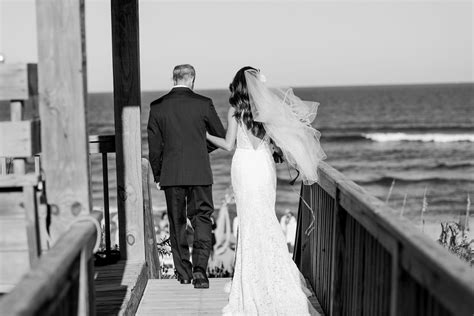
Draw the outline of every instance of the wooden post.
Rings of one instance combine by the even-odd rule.
[[[132,261],[141,261],[145,260],[144,242],[143,207],[141,168],[141,132],[140,119],[141,103],[139,47],[139,23],[138,0],[111,0],[114,89],[115,135],[116,146],[117,194],[119,229],[119,241],[122,258],[127,258]]]
[[[150,279],[156,279],[160,278],[160,267],[158,249],[157,250],[156,234],[154,225],[152,204],[150,188],[149,182],[151,170],[151,167],[149,162],[146,158],[142,158],[142,175],[143,187],[144,209],[145,241],[145,249],[146,259],[148,267],[148,275]]]
[[[10,102],[10,111],[11,121],[21,121],[23,120],[24,112],[24,102],[19,100],[15,100]],[[18,158],[13,160],[13,172],[16,174],[25,174],[25,159],[23,158]]]
[[[85,29],[84,13],[85,14],[84,0],[38,0],[36,4],[37,12],[38,39],[39,108],[41,117],[42,169],[45,175],[47,200],[51,213],[51,224],[50,231],[53,241],[57,240],[74,218],[82,214],[88,214],[91,210],[91,203],[89,173],[88,140],[86,126],[85,106],[87,89],[86,84]]]
[[[342,279],[344,259],[344,254],[345,242],[343,234],[345,223],[345,218],[344,213],[341,209],[339,203],[339,188],[336,184],[336,189],[334,201],[334,210],[333,231],[332,242],[333,246],[332,259],[331,279],[330,288],[330,308],[329,315],[342,315],[342,299],[341,295],[342,289]]]
[[[6,157],[0,157],[0,175],[6,175],[7,173],[7,161]]]

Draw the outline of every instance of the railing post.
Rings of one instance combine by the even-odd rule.
[[[345,242],[343,234],[345,219],[345,214],[341,209],[339,203],[339,196],[340,192],[337,182],[336,184],[334,202],[334,217],[332,225],[333,225],[332,232],[333,230],[332,243],[333,247],[332,256],[331,282],[330,295],[330,315],[342,315],[342,295],[341,297],[344,259],[344,254]]]
[[[149,184],[150,166],[149,162],[146,158],[142,158],[142,181],[144,205],[143,209],[144,215],[144,228],[145,255],[148,267],[148,272],[149,278],[154,279],[160,278],[160,268],[159,257],[157,248],[156,235],[154,227],[153,212],[151,198],[150,186]]]
[[[296,264],[305,278],[311,279],[310,270],[311,272],[310,259],[311,253],[309,237],[305,233],[305,231],[308,227],[311,217],[310,212],[304,202],[305,199],[308,200],[307,192],[310,192],[311,187],[302,184],[301,188],[299,208],[297,220],[297,224],[298,230],[295,239],[295,246],[294,251],[293,258]]]
[[[109,257],[111,251],[110,220],[109,197],[108,173],[108,162],[107,160],[108,156],[107,152],[102,152],[102,161],[103,181],[104,203],[104,210],[105,236],[106,252],[106,256]]]
[[[391,273],[391,279],[390,302],[390,316],[396,316],[398,311],[397,304],[398,306],[398,291],[399,287],[400,267],[399,252],[400,254],[400,247],[397,242],[391,253],[391,262],[392,266]]]

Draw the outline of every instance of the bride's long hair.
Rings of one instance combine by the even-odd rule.
[[[240,69],[235,75],[233,80],[229,86],[229,89],[231,93],[229,100],[230,104],[235,110],[234,116],[238,122],[244,124],[252,133],[255,136],[262,139],[266,133],[262,123],[254,121],[253,115],[252,115],[250,102],[245,75],[245,70],[252,70],[259,71],[251,66],[247,66]]]

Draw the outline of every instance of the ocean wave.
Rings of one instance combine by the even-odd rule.
[[[361,135],[365,138],[377,142],[394,142],[398,141],[409,142],[434,142],[439,143],[462,142],[474,142],[474,134],[465,133],[461,134],[432,133],[420,134],[396,133],[369,133]]]
[[[381,176],[379,177],[374,177],[362,179],[354,179],[355,182],[361,185],[381,185],[390,186],[394,180],[396,184],[404,184],[428,182],[433,183],[460,183],[460,182],[468,184],[470,183],[474,183],[471,179],[461,178],[439,177],[420,177],[416,178],[406,177]]]
[[[462,161],[458,162],[441,162],[431,167],[434,169],[442,168],[443,169],[456,169],[461,168],[461,169],[470,167],[474,166],[474,161]]]
[[[344,133],[336,134],[324,134],[323,132],[322,137],[325,141],[326,140],[343,142],[346,141],[367,141],[368,139],[361,133],[352,133],[342,134]]]

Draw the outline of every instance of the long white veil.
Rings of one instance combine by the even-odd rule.
[[[252,70],[246,70],[245,75],[253,119],[263,124],[267,134],[282,151],[285,159],[289,164],[300,172],[304,184],[310,185],[318,181],[318,176],[317,169],[320,161],[327,157],[321,146],[319,141],[320,137],[320,132],[311,126],[316,116],[319,103],[304,101],[299,98],[294,94],[292,89],[267,88],[264,78],[258,71]]]

